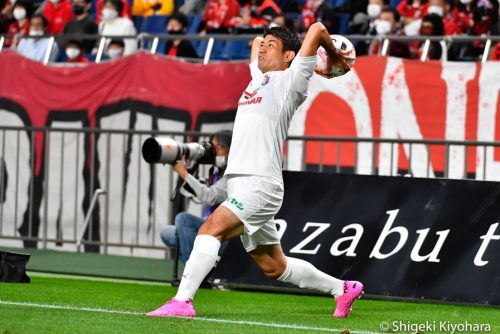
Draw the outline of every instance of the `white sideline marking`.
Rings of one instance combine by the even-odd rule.
[[[28,271],[27,274],[31,277],[40,277],[57,278],[78,280],[82,280],[104,282],[120,283],[131,284],[143,285],[160,286],[171,286],[171,284],[167,282],[162,282],[142,280],[126,279],[119,279],[108,277],[99,277],[82,275],[74,274],[60,274],[52,273],[38,272]]]
[[[343,331],[346,329],[331,328],[311,327],[305,326],[284,324],[259,322],[238,320],[221,319],[198,317],[193,318],[175,317],[176,318],[193,320],[194,321],[201,321],[219,323],[258,326],[265,327],[282,328],[323,332],[334,332],[338,333]],[[79,307],[59,305],[41,304],[26,302],[17,302],[0,300],[0,305],[6,305],[28,307],[38,308],[55,309],[73,311],[95,312],[100,313],[117,314],[141,316],[144,316],[145,312],[126,311],[116,310],[111,310],[99,308]],[[377,332],[366,331],[360,330],[349,330],[351,334],[380,334]]]

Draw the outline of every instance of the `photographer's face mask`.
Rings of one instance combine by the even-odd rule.
[[[215,165],[220,168],[224,168],[225,167],[227,163],[226,158],[224,155],[217,155],[215,158]]]

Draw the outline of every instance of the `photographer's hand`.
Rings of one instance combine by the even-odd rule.
[[[188,170],[187,169],[186,161],[184,157],[181,158],[183,159],[176,161],[176,163],[172,166],[174,170],[174,171],[178,173],[181,178],[185,180],[185,179],[189,174]]]

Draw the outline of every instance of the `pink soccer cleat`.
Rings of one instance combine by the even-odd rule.
[[[344,281],[344,294],[339,297],[335,298],[337,305],[335,311],[333,315],[334,317],[341,318],[347,317],[351,311],[352,305],[356,299],[360,297],[363,292],[363,283],[356,281]]]
[[[173,298],[172,299],[159,308],[151,312],[145,314],[148,316],[171,317],[196,317],[196,312],[192,304],[192,300],[180,301]]]

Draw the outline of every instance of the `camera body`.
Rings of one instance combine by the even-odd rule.
[[[169,137],[150,137],[144,141],[142,148],[142,154],[145,161],[149,163],[164,163],[173,164],[184,156],[187,160],[201,164],[214,164],[214,152],[212,144],[208,142],[194,143],[181,143]]]

